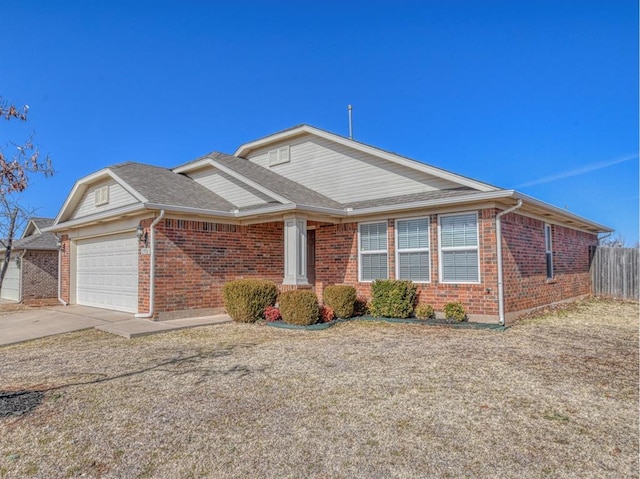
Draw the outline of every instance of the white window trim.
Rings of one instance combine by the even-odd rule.
[[[358,252],[358,281],[361,283],[371,283],[376,280],[362,280],[362,263],[361,259],[363,254],[381,254],[383,253],[387,255],[387,278],[379,278],[382,279],[389,279],[389,255],[388,248],[389,250],[388,231],[388,220],[382,220],[378,221],[363,222],[359,223],[358,224],[357,242]],[[361,226],[371,224],[379,224],[384,223],[387,236],[387,250],[374,250],[362,252],[361,247]]]
[[[438,266],[439,282],[443,284],[480,284],[482,281],[482,273],[481,266],[482,262],[480,252],[480,229],[479,216],[477,211],[467,211],[465,212],[460,212],[438,215]],[[445,251],[465,251],[476,250],[478,259],[478,281],[445,281],[443,278],[443,272],[444,268],[442,256],[443,250],[441,243],[441,218],[445,217],[469,215],[470,214],[474,214],[476,218],[476,246],[474,247],[465,246],[451,247],[445,247]]]
[[[400,270],[399,253],[426,252],[429,254],[429,259],[428,280],[424,281],[418,281],[412,280],[412,282],[419,284],[426,284],[431,283],[431,273],[432,269],[431,252],[431,219],[429,215],[425,216],[395,219],[394,222],[395,244],[395,275],[396,279],[400,279]],[[398,228],[398,223],[404,221],[421,220],[426,218],[428,227],[428,235],[427,233],[428,244],[427,248],[411,248],[400,251],[399,247]]]
[[[552,281],[555,277],[555,271],[553,257],[553,232],[551,224],[545,223],[544,228],[545,254],[545,273],[547,280]],[[549,276],[548,271],[548,261],[550,261],[551,271],[551,276]],[[549,260],[546,258],[550,258]]]

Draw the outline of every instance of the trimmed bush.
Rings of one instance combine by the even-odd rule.
[[[267,306],[264,311],[264,316],[266,321],[269,322],[273,322],[281,320],[281,314],[279,308],[278,308],[274,306]]]
[[[402,280],[377,280],[372,283],[372,291],[371,314],[375,316],[398,318],[407,318],[413,313],[415,300],[416,296],[417,286],[410,281]]]
[[[308,290],[292,290],[280,294],[279,301],[280,312],[282,316],[282,320],[289,324],[306,326],[317,323],[319,319],[319,307],[316,294]]]
[[[243,322],[253,322],[262,319],[265,308],[274,305],[278,294],[276,285],[270,281],[254,279],[242,279],[228,282],[223,287],[223,298],[225,307],[228,313],[234,321]]]
[[[335,319],[335,315],[333,309],[330,307],[326,305],[320,305],[319,308],[319,321],[323,323],[331,322]]]
[[[467,315],[464,306],[459,302],[449,302],[444,307],[444,313],[446,319],[454,322],[462,322],[467,320]]]
[[[416,318],[423,320],[432,319],[435,317],[435,312],[433,307],[429,304],[421,303],[416,306],[414,314]]]
[[[332,285],[326,287],[323,292],[324,304],[331,308],[337,317],[345,319],[353,316],[356,299],[356,291],[353,286],[345,285]]]

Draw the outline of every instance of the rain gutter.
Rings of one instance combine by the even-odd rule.
[[[139,313],[135,314],[135,318],[152,318],[154,314],[154,304],[155,282],[155,226],[164,218],[165,210],[161,210],[159,216],[150,224],[150,260],[149,283],[149,307],[147,313]]]
[[[498,286],[498,298],[499,320],[500,324],[504,326],[505,324],[504,299],[503,272],[502,245],[501,217],[520,208],[523,204],[522,199],[518,199],[517,204],[501,212],[496,215],[496,234],[497,254]]]

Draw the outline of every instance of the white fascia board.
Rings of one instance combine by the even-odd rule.
[[[404,166],[419,171],[481,191],[495,191],[499,189],[494,186],[490,185],[408,158],[347,138],[322,130],[306,125],[302,125],[240,146],[234,154],[234,156],[243,157],[252,150],[258,148],[306,133],[314,135],[357,150]]]
[[[67,213],[69,209],[74,209],[82,195],[89,185],[99,180],[110,178],[114,180],[128,192],[133,195],[136,199],[142,203],[146,202],[147,200],[117,175],[107,167],[83,178],[77,181],[68,196],[60,211],[54,221],[54,226],[60,223]]]
[[[199,216],[215,217],[232,218],[236,217],[235,212],[231,211],[214,210],[189,207],[184,207],[175,205],[152,203],[146,203],[142,206],[149,210],[165,210],[166,212],[192,214]]]
[[[207,166],[211,166],[229,175],[247,185],[255,189],[277,201],[284,204],[292,204],[291,200],[290,200],[255,182],[249,179],[237,172],[223,165],[210,157],[205,157],[205,158],[183,166],[173,169],[174,173],[184,173],[198,169]]]
[[[21,236],[20,239],[23,239],[29,236],[31,236],[31,234],[28,234],[32,226],[35,230],[35,233],[32,234],[38,234],[42,232],[40,230],[37,226],[33,221],[34,220],[29,220],[26,227],[25,227]]]
[[[401,204],[388,205],[350,210],[346,211],[348,216],[361,216],[380,213],[384,213],[412,209],[417,209],[443,206],[494,200],[513,197],[514,190],[498,190],[500,191],[485,192],[457,197],[442,198],[431,200],[427,200]]]
[[[321,207],[301,204],[288,203],[283,205],[269,206],[263,208],[241,211],[236,212],[236,217],[241,218],[254,216],[258,216],[264,214],[282,213],[292,211],[298,211],[308,213],[315,213],[335,217],[347,217],[347,212],[343,209],[338,209]]]
[[[86,216],[72,220],[59,223],[55,222],[52,226],[43,229],[42,232],[55,232],[62,231],[82,225],[99,222],[102,222],[117,219],[122,216],[129,215],[145,210],[145,205],[140,203],[132,205],[129,205],[114,209],[105,211],[97,214]]]
[[[546,210],[555,215],[559,216],[569,222],[573,228],[577,228],[580,229],[580,226],[586,226],[589,228],[595,229],[599,232],[613,232],[614,229],[592,221],[563,209],[519,192],[514,192],[514,198],[522,200],[524,204],[534,206]]]

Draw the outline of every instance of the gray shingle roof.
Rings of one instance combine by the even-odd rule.
[[[459,188],[446,190],[429,191],[417,193],[361,201],[345,204],[344,206],[355,210],[360,209],[384,206],[397,205],[421,201],[427,201],[446,198],[460,197],[472,194],[476,194],[479,192],[471,188],[463,187]]]
[[[221,211],[230,211],[235,209],[234,205],[195,181],[183,175],[174,173],[170,169],[132,162],[128,162],[108,167],[112,171],[151,203],[161,204]]]
[[[41,230],[54,224],[54,220],[55,222],[54,218],[49,218],[33,217],[35,218],[30,218],[30,222],[31,221],[35,224],[37,228]]]
[[[206,156],[216,161],[258,184],[289,200],[293,203],[320,207],[341,209],[344,206],[338,202],[327,197],[296,182],[288,179],[268,169],[247,160],[223,153],[213,152]]]
[[[35,234],[24,238],[13,240],[12,250],[57,250],[57,239],[54,233],[47,232],[48,233]]]

